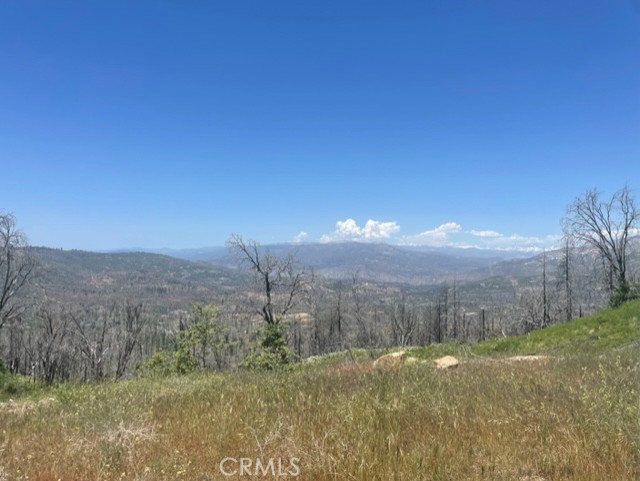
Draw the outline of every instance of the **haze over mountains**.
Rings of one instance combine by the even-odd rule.
[[[463,249],[424,249],[377,243],[346,242],[321,244],[283,244],[260,247],[277,256],[295,255],[298,266],[329,281],[350,280],[355,276],[361,281],[409,289],[416,293],[455,283],[465,288],[479,302],[492,296],[506,297],[516,303],[518,289],[539,286],[545,262],[548,280],[559,274],[563,250],[558,250],[532,256],[516,252]],[[173,309],[186,305],[196,299],[224,299],[228,295],[246,288],[250,282],[250,271],[241,268],[239,262],[226,247],[175,250],[163,249],[155,252],[125,251],[104,253],[32,247],[38,262],[37,293],[62,300],[73,300],[125,296]],[[592,252],[575,252],[573,256],[574,275],[585,277],[597,266],[597,255]],[[629,264],[631,276],[637,276],[640,263],[640,237],[631,241]]]
[[[41,247],[31,247],[38,264],[37,280],[33,290],[37,295],[65,301],[89,301],[94,298],[107,298],[129,297],[171,309],[178,308],[196,299],[225,298],[228,294],[245,289],[250,282],[250,273],[239,266],[239,262],[226,247],[176,250],[166,249],[154,252],[126,251],[100,253],[78,250],[66,250]],[[375,243],[346,242],[323,244],[284,244],[261,247],[277,256],[295,255],[297,266],[328,280],[352,280],[355,274],[360,281],[428,288],[456,280],[462,283],[465,278],[479,280],[495,275],[493,269],[501,270],[506,275],[518,275],[519,265],[524,265],[530,258],[509,258],[509,252],[484,252],[461,249],[426,250]],[[530,270],[522,269],[527,275],[531,275]],[[497,267],[506,262],[509,267]]]
[[[454,248],[435,248],[400,246],[383,243],[359,242],[337,242],[331,243],[278,244],[260,247],[276,256],[283,257],[290,254],[295,256],[298,266],[310,269],[328,279],[337,279],[350,278],[355,274],[364,279],[381,282],[404,283],[422,285],[434,284],[463,273],[487,267],[507,260],[530,258],[533,254],[516,251],[508,251]],[[120,252],[147,252],[165,255],[190,261],[205,262],[222,267],[237,268],[238,262],[226,247],[205,247],[193,249],[127,249]]]

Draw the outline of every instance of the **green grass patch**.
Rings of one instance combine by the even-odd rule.
[[[472,353],[484,355],[501,354],[574,354],[600,352],[625,346],[640,341],[640,299],[626,303],[616,309],[605,309],[591,316],[573,320],[566,323],[553,325],[546,328],[535,330],[525,335],[492,339],[471,346]]]
[[[408,354],[417,358],[430,360],[447,355],[466,357],[477,355],[486,356],[502,356],[544,354],[551,355],[574,355],[606,352],[612,349],[618,349],[640,342],[640,300],[628,302],[617,308],[603,310],[593,315],[535,330],[525,335],[504,337],[498,337],[473,344],[457,343],[448,343],[406,348]]]

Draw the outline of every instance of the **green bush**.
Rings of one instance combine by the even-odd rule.
[[[193,371],[197,368],[197,362],[194,356],[186,349],[180,349],[173,353],[172,365],[172,369],[174,373],[182,375],[187,374]]]
[[[251,369],[256,369],[273,370],[291,364],[297,360],[297,356],[288,346],[285,339],[285,328],[279,324],[269,324],[265,329],[261,343],[261,351],[257,353],[247,356],[243,361],[241,366]]]
[[[166,376],[172,374],[184,375],[194,371],[198,366],[198,362],[194,354],[197,351],[201,353],[203,358],[206,353],[207,346],[214,346],[219,347],[223,341],[221,337],[223,329],[220,325],[215,323],[219,313],[215,305],[194,304],[193,312],[197,321],[189,327],[178,332],[176,339],[176,350],[172,352],[162,351],[156,353],[136,366],[136,372],[141,375],[154,376]]]
[[[159,351],[154,354],[145,360],[138,363],[135,368],[136,373],[145,376],[167,376],[171,374],[172,370],[172,358],[171,354],[165,351]]]
[[[611,296],[609,302],[610,307],[614,308],[619,306],[628,301],[640,298],[640,284],[636,283],[634,284],[626,282],[617,287]]]
[[[174,374],[182,375],[190,373],[196,369],[197,363],[194,357],[187,351],[180,349],[174,352],[159,351],[144,361],[139,363],[135,369],[136,373],[142,376],[161,377],[168,376]]]
[[[0,399],[4,399],[12,397],[18,397],[35,389],[38,385],[32,382],[30,378],[23,376],[9,373],[6,369],[0,373]]]
[[[12,376],[5,376],[0,382],[0,390],[4,393],[10,395],[14,395],[18,394],[21,390],[21,383],[17,379]]]

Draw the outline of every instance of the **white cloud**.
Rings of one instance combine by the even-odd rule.
[[[462,225],[453,221],[446,222],[431,229],[413,235],[395,236],[400,230],[398,223],[394,221],[384,222],[370,219],[361,227],[352,217],[336,222],[334,231],[321,237],[319,242],[360,241],[383,241],[405,245],[433,247],[448,247],[485,249],[505,251],[514,251],[535,253],[548,249],[558,248],[561,237],[557,235],[535,236],[526,236],[515,233],[507,234],[491,229],[463,229]],[[306,233],[302,232],[294,238],[294,242],[300,242],[307,238]]]
[[[452,243],[450,236],[452,234],[458,233],[463,229],[457,222],[447,222],[431,230],[425,231],[416,235],[405,237],[404,243],[437,247],[451,245]]]
[[[431,232],[438,233],[451,233],[460,232],[462,229],[461,225],[455,222],[448,222],[439,226]]]
[[[308,233],[304,231],[302,231],[295,236],[294,237],[292,241],[294,243],[300,243],[304,242],[307,238],[308,237]]]
[[[492,230],[472,230],[468,232],[476,237],[489,238],[503,237],[503,234],[500,233]]]
[[[550,248],[555,246],[557,240],[555,236],[538,237],[534,236],[524,236],[517,234],[511,234],[507,235],[501,234],[499,236],[485,237],[478,243],[478,247],[487,249],[504,250],[510,250],[524,252],[539,252],[545,249]]]
[[[515,233],[509,235],[496,232],[496,236],[478,236],[474,242],[474,246],[479,248],[509,251],[529,252],[533,253],[537,252],[541,252],[546,249],[558,248],[562,236],[558,235],[534,236],[525,236]]]
[[[471,248],[527,252],[539,252],[545,249],[557,247],[560,237],[551,235],[542,237],[524,236],[517,234],[504,234],[494,230],[484,229],[463,230],[462,226],[455,222],[447,222],[433,229],[425,231],[415,235],[404,236],[401,241],[402,244],[419,245],[433,247],[446,247]]]
[[[388,239],[400,230],[400,226],[395,221],[389,222],[383,222],[369,219],[364,226],[360,227],[354,219],[349,218],[343,221],[337,221],[334,232],[321,236],[320,242],[326,242],[362,240],[369,241]]]

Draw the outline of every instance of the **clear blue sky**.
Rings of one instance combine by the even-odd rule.
[[[165,1],[157,0],[53,1],[7,0],[0,3],[0,209],[14,213],[32,244],[68,248],[107,249],[125,247],[193,247],[223,244],[235,232],[263,243],[347,239],[383,240],[388,242],[522,247],[548,245],[560,231],[560,219],[571,199],[593,186],[609,194],[626,184],[640,196],[640,0],[561,0],[391,1],[351,0]]]

